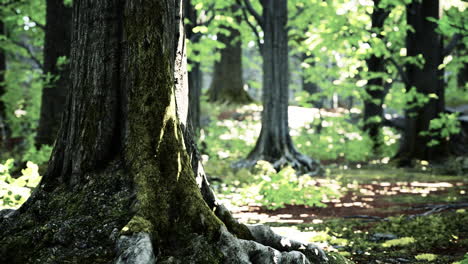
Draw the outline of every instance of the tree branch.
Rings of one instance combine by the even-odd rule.
[[[458,33],[454,34],[451,40],[448,44],[443,50],[443,57],[448,56],[455,48],[458,44],[462,38],[462,35]]]
[[[8,6],[18,3],[23,1],[21,0],[11,0],[11,1],[3,3],[0,4],[0,7],[8,7]]]
[[[398,72],[401,77],[402,80],[405,85],[409,85],[409,81],[404,70],[403,69],[394,59],[390,57],[391,58],[387,58],[386,60],[392,63],[396,68]]]
[[[214,4],[213,4],[209,6],[205,13],[206,15],[208,12],[212,12],[213,13],[211,17],[204,21],[199,23],[197,22],[196,21],[195,26],[207,26],[214,20],[216,12],[215,11]]]
[[[35,57],[33,52],[30,48],[30,47],[23,43],[19,41],[11,40],[10,40],[11,42],[19,47],[20,47],[26,51],[30,57],[37,65],[41,70],[44,70],[43,66],[39,59]]]
[[[244,5],[248,11],[255,19],[260,26],[261,27],[263,28],[264,24],[263,18],[259,15],[253,7],[250,1],[251,0],[243,0],[243,1],[245,5]]]
[[[33,18],[29,15],[27,15],[27,16],[31,21],[35,23],[37,27],[45,31],[45,25],[39,22]],[[17,9],[11,8],[10,9],[11,11],[17,15],[21,15],[20,13],[15,10]],[[19,0],[18,2],[20,2]]]
[[[237,0],[237,1],[241,6],[241,8],[244,19],[248,25],[252,30],[255,36],[256,36],[256,40],[261,54],[263,53],[263,45],[261,41],[260,35],[256,27],[248,20],[248,16],[246,11],[244,7],[240,3],[241,0]]]

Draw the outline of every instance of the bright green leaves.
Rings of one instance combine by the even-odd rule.
[[[285,204],[313,206],[318,207],[327,207],[322,201],[340,197],[341,193],[337,190],[336,186],[319,186],[316,181],[307,176],[300,176],[296,175],[294,170],[290,167],[284,168],[280,172],[276,173],[272,167],[270,169],[264,170],[260,173],[261,180],[259,186],[259,194],[262,195],[262,199],[257,200],[260,202],[268,209],[275,209],[284,207]],[[267,162],[259,162],[259,166],[265,167]]]
[[[29,198],[32,189],[36,187],[40,183],[41,177],[38,172],[38,166],[30,161],[26,163],[27,168],[22,170],[22,175],[17,178],[12,177],[8,171],[13,167],[13,160],[9,158],[4,164],[0,164],[0,210],[7,208],[17,208]]]
[[[456,113],[451,114],[445,113],[440,113],[437,118],[431,120],[428,131],[424,131],[419,134],[425,136],[430,136],[432,139],[428,142],[428,146],[434,146],[440,144],[440,140],[449,141],[451,136],[455,135],[460,133],[460,122],[458,119],[458,114]]]

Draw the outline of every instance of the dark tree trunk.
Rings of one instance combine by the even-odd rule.
[[[459,88],[467,90],[468,76],[468,63],[464,61],[463,65],[464,66],[460,68],[458,73],[457,76],[457,83]],[[459,56],[467,55],[466,54],[467,50],[467,46],[463,43],[459,44]]]
[[[5,79],[6,63],[6,57],[5,52],[1,47],[0,49],[0,148],[1,150],[4,146],[5,141],[7,137],[6,116],[6,110],[5,105],[2,98],[6,91]],[[5,31],[5,27],[3,22],[0,18],[0,36],[4,36],[6,32]]]
[[[259,160],[265,160],[273,164],[276,169],[280,169],[284,166],[288,164],[297,170],[304,173],[317,174],[321,172],[321,168],[318,162],[298,152],[294,146],[289,133],[288,120],[288,112],[289,86],[288,53],[287,18],[287,0],[262,0],[263,12],[263,19],[264,43],[262,48],[263,66],[263,99],[262,126],[260,135],[252,152],[248,155],[247,159],[236,164],[236,166],[252,166]]]
[[[189,125],[193,131],[196,136],[201,126],[200,113],[200,101],[202,85],[202,75],[201,66],[199,62],[191,61],[189,58],[189,64],[191,65],[191,69],[188,73],[189,104],[190,105],[188,115]],[[193,43],[198,43],[200,39],[200,35],[193,32],[193,28],[197,26],[197,11],[192,4],[191,0],[183,0],[184,4],[184,10],[185,16],[189,22],[185,24],[185,30],[187,38]]]
[[[376,77],[369,80],[367,85],[365,88],[366,93],[364,101],[364,111],[363,115],[364,121],[364,125],[363,130],[367,132],[373,141],[373,150],[377,153],[379,148],[382,144],[382,140],[380,136],[380,130],[384,118],[383,113],[383,107],[384,99],[388,91],[385,88],[385,83],[382,77]],[[377,34],[378,38],[383,39],[383,35],[381,33],[385,20],[389,16],[389,11],[379,8],[380,0],[374,0],[374,9],[371,18],[372,28],[371,26],[371,31]],[[368,72],[371,74],[385,73],[385,64],[383,56],[378,57],[373,54],[366,61],[368,68]]]
[[[180,67],[184,61],[180,3],[170,0],[136,1],[102,1],[74,0],[73,45],[71,55],[71,77],[72,81],[60,130],[47,171],[31,198],[17,211],[0,212],[0,263],[154,263],[156,251],[158,263],[277,263],[310,263],[306,257],[316,263],[323,263],[326,258],[321,250],[313,246],[292,241],[287,245],[282,244],[283,238],[274,234],[267,228],[239,225],[215,199],[202,174],[194,175],[187,150],[194,154],[188,130],[182,129],[179,116],[186,116],[186,105],[175,99],[186,95]],[[226,226],[239,238],[254,239],[271,247],[248,240],[239,239],[227,231]],[[280,252],[272,248],[278,248],[288,252]],[[192,155],[192,164],[198,164]]]
[[[226,46],[220,50],[221,56],[220,60],[216,62],[215,61],[213,79],[208,91],[209,101],[213,102],[242,104],[246,104],[253,101],[247,92],[243,89],[242,64],[242,49],[241,34],[237,29],[227,26],[222,27],[229,32],[228,35],[221,33],[217,35],[217,40]],[[230,9],[233,14],[236,11],[237,7],[231,7]],[[235,19],[240,24],[240,17],[236,16]]]
[[[418,159],[433,161],[447,156],[448,150],[445,139],[435,138],[441,142],[436,146],[430,147],[426,144],[432,139],[428,136],[422,136],[420,132],[427,131],[431,120],[435,118],[444,111],[444,86],[442,77],[443,72],[437,68],[442,62],[442,38],[436,31],[437,24],[433,22],[427,21],[430,17],[438,19],[439,15],[439,2],[436,0],[423,0],[421,3],[415,2],[407,6],[407,23],[414,28],[414,32],[408,30],[406,42],[408,56],[416,56],[420,54],[424,57],[425,62],[423,68],[410,64],[406,66],[406,73],[408,81],[407,88],[415,87],[416,91],[426,96],[434,93],[438,98],[430,98],[428,102],[422,106],[418,107],[413,107],[407,110],[405,115],[406,121],[404,132],[399,152],[397,157],[400,161],[401,165],[407,165],[411,160]]]
[[[302,81],[302,86],[303,90],[307,92],[311,95],[313,95],[321,91],[319,87],[316,83],[308,81],[306,77],[305,79],[305,75],[303,72]],[[310,102],[314,107],[321,108],[323,107],[323,103],[321,99],[317,99],[319,100],[311,100]],[[302,54],[302,60],[305,61],[314,57],[313,55]],[[311,62],[311,67],[315,67],[315,62],[313,62],[312,64]]]
[[[69,65],[57,65],[58,59],[62,57],[70,58],[71,40],[71,30],[72,8],[65,5],[63,0],[46,0],[46,21],[44,51],[44,73],[52,78],[46,85],[43,90],[40,117],[36,140],[36,145],[52,145],[56,137],[60,124],[61,117],[63,113],[65,105],[66,97],[70,84],[69,71]]]
[[[201,127],[201,111],[200,102],[202,86],[202,74],[201,67],[200,63],[196,62],[190,62],[191,66],[191,69],[188,73],[189,100],[190,107],[188,112],[189,122],[190,126],[194,132],[196,136]]]

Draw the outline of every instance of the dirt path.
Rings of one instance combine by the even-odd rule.
[[[450,182],[400,182],[394,183],[386,182],[352,185],[343,197],[324,203],[328,206],[324,208],[296,205],[288,205],[284,208],[273,210],[269,210],[257,204],[251,204],[244,206],[231,206],[230,209],[241,222],[248,223],[265,223],[269,222],[284,223],[307,223],[312,222],[317,219],[334,218],[361,216],[368,216],[370,221],[372,217],[379,218],[383,218],[391,216],[419,214],[429,210],[424,206],[431,205],[468,203],[468,184],[465,182],[454,181]]]

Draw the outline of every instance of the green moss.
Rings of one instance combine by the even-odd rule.
[[[342,255],[336,252],[326,252],[326,254],[329,260],[328,264],[352,264],[353,262],[347,259]]]
[[[122,234],[126,234],[142,232],[151,233],[153,232],[154,228],[151,222],[144,218],[140,216],[134,216],[128,223],[125,227],[122,228]]]

